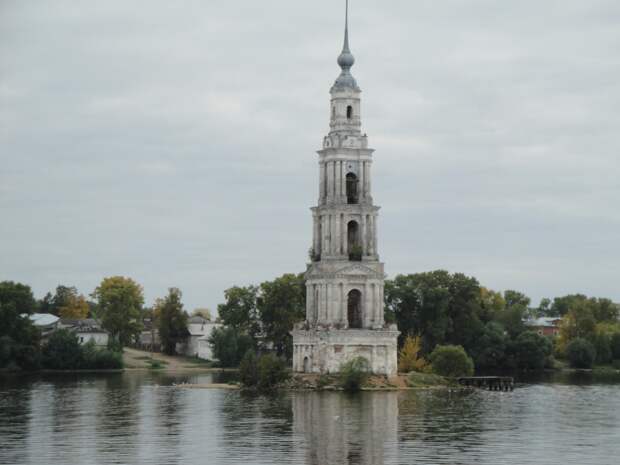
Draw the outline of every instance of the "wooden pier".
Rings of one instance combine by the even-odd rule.
[[[458,378],[458,382],[460,385],[480,388],[492,391],[512,391],[514,388],[514,379],[511,377],[484,376],[482,377],[464,377]]]

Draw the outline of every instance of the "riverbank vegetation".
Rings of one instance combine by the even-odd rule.
[[[431,353],[439,346],[460,346],[473,362],[476,372],[486,372],[504,370],[538,370],[557,367],[556,358],[573,367],[620,366],[620,330],[618,305],[606,298],[594,298],[576,294],[542,300],[538,306],[533,306],[527,296],[515,290],[497,292],[482,286],[474,277],[439,270],[398,276],[385,282],[385,318],[388,323],[396,323],[401,333],[399,340],[399,371],[432,373]],[[35,312],[44,312],[75,317],[95,317],[110,334],[112,353],[137,340],[144,318],[152,319],[161,334],[164,350],[172,354],[183,330],[184,313],[179,289],[171,288],[167,296],[157,300],[152,308],[144,307],[143,288],[130,278],[116,276],[103,279],[88,299],[74,287],[61,285],[40,300],[35,299],[29,286],[8,281],[0,282],[0,368],[33,369],[42,365],[41,335],[27,316]],[[303,274],[286,274],[258,285],[235,286],[225,291],[223,303],[218,306],[219,319],[224,326],[214,331],[210,339],[214,354],[222,367],[237,367],[249,349],[257,353],[273,352],[277,357],[290,361],[292,350],[291,329],[305,318],[305,283]],[[527,321],[539,317],[552,317],[560,322],[557,336],[541,335],[541,330],[528,325]],[[582,353],[578,358],[568,349],[575,339]]]

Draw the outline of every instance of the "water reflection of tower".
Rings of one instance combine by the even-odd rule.
[[[357,464],[380,465],[384,463],[387,454],[392,455],[390,449],[397,445],[398,392],[368,392],[353,396],[331,392],[299,392],[292,395],[292,403],[295,432],[305,438],[306,444],[305,452],[307,464],[317,465],[336,464]]]

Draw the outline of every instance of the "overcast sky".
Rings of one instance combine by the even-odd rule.
[[[0,0],[0,278],[29,283],[39,298],[61,282],[89,294],[104,276],[129,275],[144,286],[147,305],[173,285],[183,291],[186,308],[217,307],[227,287],[266,281],[284,273],[304,271],[312,231],[310,210],[318,195],[317,151],[328,128],[330,86],[340,71],[335,62],[342,45],[344,1],[226,0],[164,1]],[[620,8],[618,0],[395,0],[391,1],[351,0],[351,49],[357,60],[352,72],[362,89],[362,123],[375,153],[373,186],[375,202],[382,207],[379,225],[379,251],[388,275],[442,269],[474,275],[483,285],[497,290],[520,289],[538,302],[541,297],[578,292],[620,300]]]

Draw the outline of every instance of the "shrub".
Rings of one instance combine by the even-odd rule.
[[[350,392],[359,391],[367,381],[370,373],[370,366],[368,360],[363,357],[357,357],[343,364],[340,368],[340,384],[345,390]]]
[[[362,246],[356,244],[351,247],[349,253],[349,259],[352,261],[360,261],[362,260],[363,252]]]
[[[79,369],[82,365],[82,349],[79,343],[77,335],[66,329],[61,329],[52,333],[47,344],[44,346],[42,355],[43,367],[49,369],[63,370],[72,369]]]
[[[421,372],[427,367],[428,363],[420,354],[422,347],[422,341],[420,336],[407,336],[404,345],[399,353],[398,364],[398,369],[400,372],[407,373],[413,371]]]
[[[612,361],[611,338],[606,334],[602,333],[598,333],[593,337],[591,341],[594,347],[596,354],[595,360],[597,364],[607,364]]]
[[[620,333],[614,333],[611,337],[610,343],[610,347],[612,354],[613,359],[615,359],[620,360]]]
[[[119,369],[123,368],[123,361],[121,353],[106,349],[97,348],[92,340],[82,347],[82,364],[81,368],[86,369]]]
[[[286,381],[289,377],[289,371],[284,360],[272,354],[265,354],[257,357],[253,350],[248,350],[241,362],[239,367],[241,383],[246,387],[257,388],[262,391],[269,390]]]
[[[596,358],[596,351],[593,345],[583,338],[575,338],[566,346],[566,355],[571,367],[576,368],[591,368]]]
[[[286,363],[283,359],[272,354],[264,354],[259,357],[257,362],[258,370],[258,388],[264,391],[273,388],[287,380],[289,377],[289,372]]]
[[[432,366],[432,371],[441,376],[454,378],[464,376],[471,376],[474,371],[474,367],[473,360],[467,354],[462,346],[445,345],[447,346],[437,346],[431,354],[430,359]]]
[[[256,387],[258,384],[258,371],[257,358],[255,352],[252,350],[248,350],[243,358],[240,363],[239,367],[240,381],[244,386],[251,387]]]

